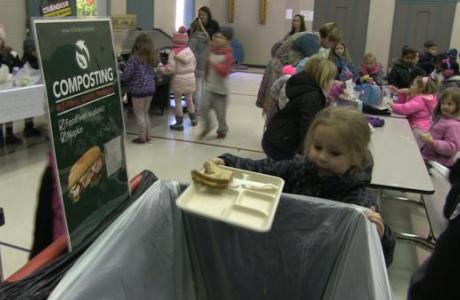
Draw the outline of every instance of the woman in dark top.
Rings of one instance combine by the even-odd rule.
[[[202,31],[206,33],[208,36],[209,40],[212,39],[213,34],[219,31],[220,29],[218,22],[213,19],[212,16],[210,9],[206,6],[202,6],[198,11],[198,16],[192,23],[190,27],[196,27],[198,26],[203,29]],[[197,23],[199,24],[194,24]],[[190,36],[190,31],[189,34]]]

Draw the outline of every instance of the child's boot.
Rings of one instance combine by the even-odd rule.
[[[176,123],[172,125],[170,125],[170,129],[173,130],[182,131],[184,130],[183,123],[183,117],[176,116],[175,119],[176,117]]]
[[[195,113],[189,113],[189,115],[191,122],[192,126],[196,126],[198,123],[198,119]]]

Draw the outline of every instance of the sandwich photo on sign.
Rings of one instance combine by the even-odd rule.
[[[102,173],[104,162],[102,156],[101,149],[97,146],[93,146],[73,165],[70,171],[68,182],[68,186],[71,199],[73,203],[79,202],[81,194],[91,185],[96,185],[102,177]]]

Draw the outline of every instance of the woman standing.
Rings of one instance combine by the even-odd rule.
[[[202,6],[198,11],[198,16],[192,23],[190,27],[193,28],[193,27],[198,28],[198,27],[203,30],[207,36],[210,41],[212,39],[212,35],[220,30],[220,26],[219,26],[218,22],[213,19],[212,20],[212,15],[210,9],[206,6]],[[191,32],[189,30],[189,36]]]
[[[303,32],[307,31],[305,23],[304,16],[299,14],[298,14],[294,16],[294,17],[291,24],[291,29],[289,33],[288,32],[284,38],[285,41],[289,36],[299,32]]]

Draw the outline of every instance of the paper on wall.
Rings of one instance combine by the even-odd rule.
[[[286,19],[291,20],[293,16],[293,10],[291,9],[286,9]]]
[[[313,22],[314,12],[315,11],[309,10],[302,10],[301,9],[300,14],[304,16],[306,22]]]

